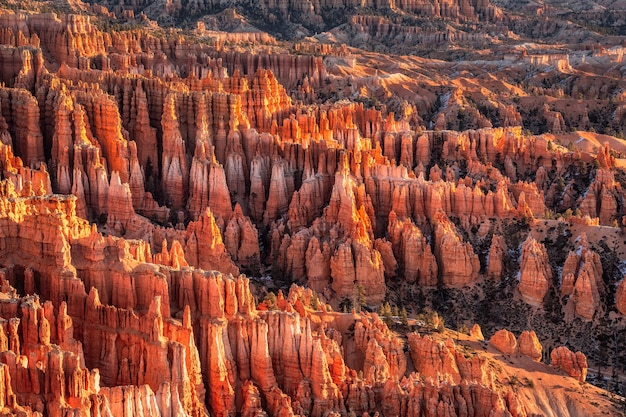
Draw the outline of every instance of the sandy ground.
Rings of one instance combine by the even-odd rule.
[[[447,331],[451,338],[458,339],[457,343],[464,346],[487,358],[497,372],[496,384],[513,389],[526,406],[528,414],[534,413],[550,417],[559,417],[565,415],[576,417],[591,416],[612,416],[616,417],[620,415],[609,393],[588,383],[582,383],[558,370],[546,364],[535,362],[526,356],[516,355],[504,355],[489,344],[455,332]]]

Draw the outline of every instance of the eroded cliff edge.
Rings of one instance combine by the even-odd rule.
[[[624,202],[617,137],[591,151],[567,146],[568,135],[532,135],[522,129],[520,111],[502,106],[502,127],[490,127],[483,115],[462,109],[471,90],[457,89],[434,119],[433,130],[424,129],[421,105],[442,107],[432,93],[417,94],[397,117],[385,107],[345,101],[322,101],[339,69],[314,54],[242,50],[198,43],[185,36],[141,30],[104,31],[85,16],[2,12],[2,115],[0,119],[2,314],[3,405],[7,413],[75,415],[315,415],[375,412],[385,415],[594,415],[598,410],[615,411],[599,391],[535,363],[548,355],[553,366],[584,382],[588,364],[583,353],[575,353],[578,342],[558,340],[559,325],[603,331],[622,328],[626,291],[619,270]],[[490,334],[505,324],[522,334],[495,333],[488,348],[475,338],[449,333],[427,335],[439,326],[414,319],[424,306],[437,306],[438,299],[459,324],[479,320]],[[499,297],[488,292],[499,292],[521,318],[544,317],[524,327],[510,316],[482,315],[454,297],[474,297],[487,305]],[[416,332],[394,333],[372,312],[386,301],[407,306]],[[355,96],[394,90],[378,75],[354,78]],[[304,284],[258,304],[265,291],[240,271],[271,288],[283,282]],[[566,123],[561,114],[545,108],[545,120],[556,132]],[[524,332],[532,324],[552,352],[545,356],[536,333]],[[552,314],[554,327],[540,326]],[[562,387],[551,401],[546,392]],[[339,84],[338,95],[353,90]],[[271,272],[274,282],[258,279]]]

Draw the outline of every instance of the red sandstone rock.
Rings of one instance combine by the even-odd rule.
[[[250,381],[246,381],[242,387],[243,395],[243,403],[241,411],[243,417],[257,417],[266,415],[262,407],[262,403],[260,394],[258,388]]]
[[[422,375],[436,379],[441,378],[445,380],[449,380],[457,385],[460,381],[461,377],[454,355],[454,349],[453,344],[445,344],[441,342],[437,342],[428,336],[421,337],[415,333],[409,336],[409,345],[411,349],[411,356],[414,366]]]
[[[150,125],[149,104],[146,94],[140,83],[135,90],[132,100],[132,105],[135,111],[131,111],[131,120],[129,126],[129,132],[136,143],[139,161],[142,167],[146,167],[151,166],[154,171],[154,176],[158,175],[158,166],[157,129]]]
[[[230,218],[232,211],[230,196],[227,186],[224,170],[222,166],[216,163],[213,163],[210,168],[208,180],[208,189],[209,199],[208,206],[215,215],[224,221]]]
[[[263,223],[268,224],[286,212],[288,208],[289,198],[285,174],[285,165],[281,163],[274,163],[272,169],[267,204]]]
[[[503,266],[503,262],[506,256],[507,252],[507,247],[503,237],[499,235],[494,235],[492,239],[491,245],[489,251],[489,256],[487,270],[487,276],[493,279],[498,280],[502,278]]]
[[[540,362],[542,358],[542,347],[534,331],[533,330],[522,332],[517,340],[519,348],[519,353],[529,357],[535,361]]]
[[[432,253],[426,238],[422,235],[420,229],[413,225],[409,219],[405,219],[404,222],[397,220],[394,212],[392,211],[389,217],[388,233],[397,259],[401,260],[404,267],[404,279],[410,283],[418,282],[420,285],[433,287],[437,285],[437,273],[438,269],[436,260]]]
[[[384,382],[389,379],[389,366],[381,347],[378,344],[375,339],[370,339],[367,348],[365,356],[364,373],[364,377],[368,384],[373,384],[379,382]]]
[[[238,203],[235,207],[233,215],[230,220],[224,233],[224,243],[232,259],[241,266],[258,267],[260,260],[260,256],[258,232],[256,228],[248,218],[244,216],[241,207]]]
[[[615,183],[614,176],[610,170],[602,168],[596,171],[596,177],[590,187],[584,198],[580,204],[580,209],[583,215],[588,215],[591,217],[598,217],[600,224],[611,225],[617,214],[617,206],[616,199],[620,192],[620,186]]]
[[[551,352],[551,356],[552,366],[562,370],[570,376],[575,378],[582,382],[585,381],[587,374],[587,362],[586,357],[583,353],[579,352],[574,353],[564,346],[560,346]]]
[[[484,337],[481,328],[478,324],[475,323],[470,330],[470,336],[475,338],[478,340],[483,341],[484,339]]]
[[[12,118],[15,125],[15,144],[16,146],[15,153],[20,156],[27,166],[31,166],[40,162],[44,161],[43,138],[38,121],[40,114],[40,110],[37,101],[28,91],[21,89],[15,89],[1,88],[0,95],[7,104]]]
[[[594,275],[589,273],[587,269],[583,269],[580,274],[576,282],[574,289],[574,298],[576,305],[576,315],[585,319],[591,320],[599,307],[600,303],[600,299]]]
[[[174,96],[169,94],[165,100],[161,122],[163,134],[163,140],[162,185],[167,194],[168,203],[176,210],[184,207],[184,203],[189,185],[189,172],[187,166],[187,159],[185,153],[185,143],[180,133],[178,119],[176,114]]]
[[[507,355],[515,355],[519,352],[517,341],[515,337],[512,333],[505,329],[502,329],[497,332],[490,338],[489,343],[501,352]]]
[[[480,268],[478,256],[474,252],[472,246],[468,243],[462,242],[456,231],[454,226],[447,217],[440,212],[435,220],[435,254],[437,258],[442,277],[443,285],[449,287],[457,287],[471,284],[476,278]]]
[[[570,302],[574,303],[576,315],[587,320],[591,320],[596,312],[600,307],[600,294],[604,292],[604,283],[602,277],[602,266],[599,255],[594,251],[589,249],[586,234],[582,233],[577,240],[577,248],[576,252],[570,252],[563,267],[562,276],[561,295],[571,295]]]
[[[129,185],[127,184],[122,184],[118,172],[112,172],[111,181],[109,186],[107,202],[108,208],[107,225],[113,230],[120,234],[123,234],[128,224],[136,214],[133,209],[132,196]]]
[[[374,315],[367,315],[363,314],[360,321],[355,324],[355,339],[356,347],[367,356],[371,354],[369,365],[375,367],[374,373],[381,372],[388,372],[391,378],[399,378],[406,373],[407,362],[404,352],[405,342],[390,332],[380,319]],[[370,344],[372,340],[376,340],[376,346],[381,347],[384,358],[380,357],[380,353],[370,352]]]
[[[540,306],[551,285],[551,281],[552,275],[545,246],[535,241],[530,235],[522,245],[522,255],[520,269],[520,282],[518,287],[523,300],[531,305]]]
[[[330,282],[331,275],[330,252],[330,247],[326,242],[320,246],[319,240],[313,236],[309,242],[306,252],[306,266],[308,281],[308,285],[313,289],[320,292],[326,288]]]
[[[472,355],[443,336],[409,335],[408,347],[374,315],[335,314],[325,302],[311,310],[313,296],[304,290],[276,298],[280,311],[257,312],[248,279],[236,276],[239,268],[274,263],[285,276],[307,283],[334,303],[346,297],[357,303],[379,304],[386,296],[385,280],[395,280],[397,268],[409,285],[436,287],[440,273],[443,286],[471,285],[479,274],[478,257],[469,243],[487,237],[486,225],[502,226],[496,218],[542,217],[555,195],[544,197],[550,168],[560,173],[572,160],[561,151],[548,152],[544,136],[522,137],[518,128],[415,132],[413,126],[424,124],[411,103],[397,121],[391,113],[352,103],[304,107],[289,96],[283,84],[302,102],[312,103],[327,74],[320,56],[225,51],[193,44],[169,35],[159,39],[142,30],[103,33],[86,17],[1,12],[0,17],[0,69],[2,105],[0,119],[0,291],[0,407],[4,413],[27,415],[33,410],[61,415],[264,415],[312,415],[381,412],[385,415],[526,415],[525,397],[496,385],[493,372],[482,355]],[[601,311],[602,271],[598,255],[589,249],[565,262],[562,292],[574,302],[576,314],[588,320]],[[605,145],[597,155],[601,166],[590,189],[568,198],[572,207],[580,196],[582,211],[608,225],[620,214],[623,191],[610,170],[615,162]],[[552,279],[545,249],[529,238],[522,248],[519,290],[525,300],[539,305]],[[488,2],[472,5],[464,1],[427,5],[410,1],[369,5],[472,23],[479,16],[498,22],[502,13]],[[379,17],[355,17],[349,22],[359,34],[426,36]],[[493,236],[486,275],[499,279],[507,249],[501,236]],[[319,5],[306,2],[271,6],[286,17],[291,10],[321,24]],[[587,364],[560,351],[552,354],[554,365],[583,376]],[[451,93],[449,107],[440,113],[444,129],[457,118],[463,98],[460,89]],[[520,335],[519,351],[536,360],[542,353],[533,332]],[[521,116],[513,107],[497,104],[501,126],[521,125]],[[543,108],[550,129],[563,130],[567,113]],[[268,228],[269,259],[262,259],[255,222]],[[492,122],[473,108],[467,112],[467,123],[482,127]],[[364,91],[373,91],[394,78],[375,74]],[[433,109],[437,96],[422,91],[424,108]],[[618,286],[616,307],[624,314],[624,284]],[[28,294],[40,293],[44,306],[33,296],[20,298],[12,283]],[[331,10],[362,5],[338,1],[327,5]],[[86,220],[103,222],[106,215],[106,237]],[[177,13],[183,7],[177,1],[167,3],[165,13]],[[407,354],[420,375],[407,373]],[[538,185],[523,180],[536,169]],[[155,226],[140,214],[158,223],[175,227]],[[210,4],[191,5],[197,11]],[[453,30],[445,37],[463,36]],[[423,173],[434,162],[428,178]]]
[[[206,209],[202,216],[195,222],[191,222],[186,230],[185,249],[186,256],[189,263],[203,269],[213,269],[229,273],[238,274],[237,269],[228,255],[226,248],[223,242],[221,233],[210,210]]]

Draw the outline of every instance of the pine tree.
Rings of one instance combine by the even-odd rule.
[[[310,304],[311,309],[315,310],[313,311],[318,311],[319,309],[319,300],[316,292],[314,290],[313,292]]]
[[[400,318],[401,322],[404,326],[408,326],[408,317],[407,313],[406,308],[403,307],[400,312]]]
[[[365,288],[360,284],[356,284],[355,287],[354,292],[354,296],[353,305],[357,313],[361,313],[361,308],[366,305]]]

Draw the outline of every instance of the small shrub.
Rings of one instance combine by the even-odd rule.
[[[277,301],[275,293],[271,292],[270,292],[265,295],[263,302],[264,303],[268,310],[276,310],[278,309],[277,305]]]

